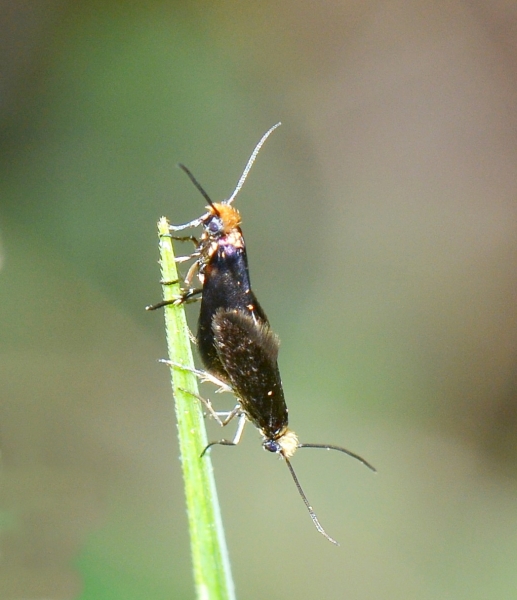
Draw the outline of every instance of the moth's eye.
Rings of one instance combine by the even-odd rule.
[[[212,235],[216,235],[222,232],[223,230],[223,225],[222,221],[220,217],[214,216],[207,222],[206,227],[207,231]]]
[[[266,439],[263,443],[264,450],[265,449],[273,453],[279,453],[281,452],[281,448],[280,444],[276,441],[271,439]]]

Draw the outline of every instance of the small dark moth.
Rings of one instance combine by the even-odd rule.
[[[222,440],[210,444],[205,450],[216,444],[237,445],[240,440],[246,421],[251,421],[263,436],[262,446],[267,450],[280,455],[285,461],[301,496],[318,531],[333,543],[338,544],[321,526],[301,487],[290,461],[297,449],[307,447],[337,450],[355,458],[374,471],[374,467],[358,455],[344,448],[332,445],[300,443],[297,436],[288,426],[288,413],[277,361],[280,341],[271,328],[268,319],[251,288],[245,242],[240,228],[241,218],[239,212],[231,205],[242,186],[261,147],[269,136],[281,123],[277,123],[264,134],[251,155],[235,190],[228,200],[215,204],[185,165],[180,165],[208,203],[207,212],[200,217],[184,225],[170,226],[171,232],[202,225],[203,232],[199,242],[193,237],[177,239],[190,239],[196,243],[196,249],[190,256],[178,258],[180,262],[191,258],[195,259],[185,278],[186,287],[190,286],[193,276],[197,273],[202,288],[186,290],[179,302],[186,301],[201,292],[201,303],[197,334],[198,349],[205,371],[195,371],[197,375],[213,382],[234,394],[238,401],[234,409],[221,418],[222,414],[214,411],[210,403],[204,401],[210,413],[223,426],[236,417],[239,425],[232,441]],[[146,308],[150,310],[178,301],[164,301]]]

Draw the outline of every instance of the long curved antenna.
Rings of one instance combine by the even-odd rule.
[[[288,458],[283,456],[299,493],[304,503],[317,530],[326,538],[332,543],[339,547],[338,542],[326,533],[326,532],[320,523],[301,486],[293,468]]]
[[[342,447],[333,445],[316,444],[306,443],[301,443],[296,447],[301,448],[317,448],[331,450],[336,450],[344,453],[360,462],[374,472],[377,472],[377,469],[362,457]]]
[[[211,199],[207,193],[203,188],[189,169],[184,165],[178,162],[178,165],[188,176],[194,185],[202,195],[217,215],[218,213]],[[211,213],[205,213],[197,218],[187,223],[180,225],[169,225],[169,229],[172,231],[179,231],[191,227],[196,227],[202,223],[209,215]]]
[[[231,204],[242,187],[253,164],[262,146],[272,132],[282,124],[279,122],[271,127],[262,137],[256,146],[250,157],[246,166],[242,174],[234,191],[228,200],[224,201],[224,204]]]
[[[211,199],[207,193],[192,173],[186,166],[181,163],[178,163],[178,167],[182,169],[188,176],[194,185],[202,195],[212,208],[213,207],[213,203]]]

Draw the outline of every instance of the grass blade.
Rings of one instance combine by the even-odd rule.
[[[206,432],[200,403],[192,394],[198,394],[197,378],[192,373],[171,367],[171,377],[174,394],[176,416],[189,526],[195,586],[198,600],[235,600],[234,588],[210,456],[199,457],[207,444]],[[168,353],[171,361],[193,367],[193,360],[184,307],[171,305],[164,308]],[[177,281],[178,276],[167,219],[162,217],[158,224],[160,243],[160,261],[162,281]],[[180,284],[163,285],[163,297],[165,301],[180,296]]]

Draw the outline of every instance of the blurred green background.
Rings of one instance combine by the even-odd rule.
[[[146,314],[143,306],[160,298],[156,221],[164,214],[177,224],[200,216],[204,201],[175,163],[186,163],[215,200],[229,196],[257,139],[278,119],[284,124],[268,141],[238,198],[255,290],[282,342],[280,363],[292,424],[302,441],[341,444],[367,457],[379,470],[377,477],[344,456],[305,450],[292,463],[324,527],[342,543],[337,549],[316,533],[284,465],[261,450],[259,436],[250,426],[239,449],[216,448],[213,456],[238,598],[297,598],[498,600],[517,597],[517,214],[517,70],[517,14],[514,2],[425,2],[79,2],[43,0],[39,2],[0,2],[0,228],[1,242],[0,301],[0,598],[5,599],[155,600],[193,597],[186,521],[168,371],[155,360],[166,355],[162,314]],[[189,307],[193,329],[197,308]]]

